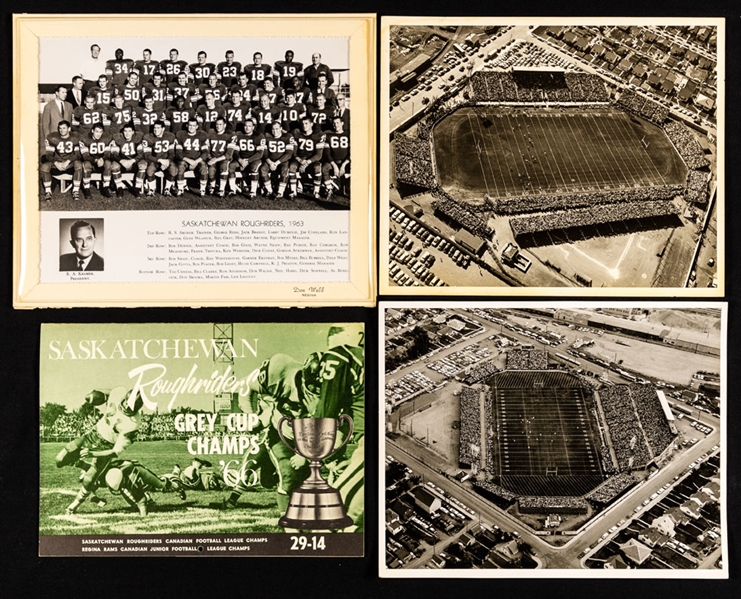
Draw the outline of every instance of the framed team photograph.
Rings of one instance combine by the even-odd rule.
[[[724,176],[725,20],[720,18],[537,18],[383,17],[381,30],[380,187],[379,285],[382,295],[618,295],[720,297],[724,292]]]
[[[365,333],[363,323],[218,323],[78,324],[43,324],[41,329],[39,431],[39,556],[206,556],[264,556],[363,557],[364,509]]]
[[[621,303],[577,302],[380,302],[379,321],[379,385],[384,391],[380,402],[379,459],[379,566],[381,578],[729,578],[727,502],[727,303],[633,301]]]
[[[375,133],[375,19],[365,15],[149,16],[108,17],[102,16],[15,16],[15,108],[16,306],[113,305],[361,305],[373,303],[374,274],[369,258],[372,253],[373,180],[372,137]],[[92,279],[83,295],[57,266],[56,231],[59,219],[81,212],[107,220],[109,267]]]

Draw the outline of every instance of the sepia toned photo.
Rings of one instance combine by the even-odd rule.
[[[727,578],[728,572],[725,479],[725,304],[670,304],[482,303],[382,303],[380,306],[380,383],[385,392],[380,403],[382,461],[380,467],[380,573],[384,577],[544,577]]]
[[[611,23],[586,19],[524,19],[514,22],[483,19],[384,18],[382,30],[383,129],[382,189],[389,202],[380,217],[389,242],[383,242],[381,285],[390,294],[429,292],[448,294],[461,290],[504,295],[547,288],[549,293],[607,294],[616,290],[660,294],[671,288],[689,295],[720,295],[723,277],[723,183],[724,21],[705,19],[628,20]]]

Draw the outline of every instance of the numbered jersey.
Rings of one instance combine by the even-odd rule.
[[[117,454],[121,451],[133,441],[140,426],[140,416],[138,413],[130,415],[124,413],[119,402],[111,402],[110,399],[103,414],[96,424],[96,429],[99,435],[105,440],[114,445],[113,449]]]
[[[276,107],[271,106],[269,109],[256,108],[253,113],[256,122],[257,130],[262,133],[270,130],[270,126],[273,122],[280,121],[280,110]]]
[[[245,133],[237,133],[232,140],[232,148],[235,153],[233,157],[237,158],[248,159],[262,152],[265,148],[265,139],[262,134],[254,133],[250,136]]]
[[[176,107],[169,107],[166,112],[166,121],[169,122],[170,130],[174,133],[187,129],[187,122],[193,118],[196,118],[196,112],[191,108],[184,107],[182,110]]]
[[[312,104],[312,99],[311,90],[307,87],[303,86],[293,90],[295,95],[297,104]],[[291,88],[290,84],[287,88]]]
[[[99,86],[94,86],[89,89],[88,95],[93,95],[95,98],[95,102],[96,106],[100,106],[107,107],[112,104],[113,98],[115,94],[115,90],[107,86],[104,89]]]
[[[90,109],[83,106],[79,106],[73,110],[73,124],[76,125],[81,136],[84,137],[88,135],[95,124],[99,123],[105,126],[107,123],[107,109],[101,106]]]
[[[110,123],[110,129],[111,133],[116,134],[122,129],[124,125],[133,121],[135,116],[135,109],[131,107],[123,107],[120,109],[113,107],[108,110],[107,116]]]
[[[229,63],[225,61],[218,64],[217,69],[217,73],[221,79],[221,82],[226,86],[230,86],[236,82],[240,73],[242,72],[242,63],[236,62]]]
[[[114,136],[112,146],[111,146],[114,158],[117,156],[123,159],[131,160],[130,159],[138,160],[142,158],[142,147],[143,135],[138,132],[134,132],[134,134],[130,140],[127,140],[122,133]]]
[[[135,111],[135,121],[137,124],[137,129],[144,133],[150,133],[153,125],[157,120],[162,120],[164,115],[160,112],[153,110],[149,111],[145,109],[140,109]]]
[[[112,137],[104,132],[100,139],[96,139],[91,136],[81,139],[80,148],[83,159],[88,160],[96,160],[100,158],[108,159],[110,156]]]
[[[364,433],[364,348],[355,346],[342,345],[333,348],[323,354],[320,364],[321,391],[319,403],[313,416],[319,418],[327,417],[332,418],[337,418],[342,414],[347,414],[352,417],[354,425],[354,435],[356,439]]]
[[[204,99],[206,94],[209,93],[213,94],[215,100],[215,104],[218,106],[222,105],[227,98],[227,89],[223,84],[218,84],[214,87],[212,87],[207,84],[203,84],[198,87],[198,92],[201,102],[205,103]]]
[[[215,127],[215,121],[220,117],[226,119],[226,112],[224,108],[220,106],[217,106],[213,108],[209,108],[206,106],[199,106],[197,110],[197,117],[200,122],[203,129],[208,131]]]
[[[206,63],[202,64],[198,63],[189,65],[190,74],[192,77],[195,85],[206,84],[210,75],[216,72],[216,65],[212,63]]]
[[[135,62],[134,70],[140,75],[140,81],[146,83],[150,81],[155,72],[160,72],[159,61],[150,60],[150,61],[139,60]]]
[[[226,155],[232,152],[230,146],[233,137],[233,133],[225,132],[220,134],[212,130],[207,137],[207,145],[209,152],[209,158],[219,158]]]
[[[281,106],[281,121],[288,130],[299,128],[300,124],[300,118],[306,114],[306,109],[304,105],[296,103],[292,106],[284,105]]]
[[[244,71],[248,76],[249,81],[255,85],[262,86],[262,84],[266,79],[270,78],[273,71],[272,67],[264,64],[258,65],[251,64],[244,67]]]
[[[263,424],[271,423],[276,430],[281,419],[284,415],[292,418],[308,416],[298,384],[303,365],[286,354],[277,354],[263,362],[259,369],[255,370],[248,378],[250,405],[242,408],[258,415]],[[282,431],[287,437],[292,438],[288,432],[290,427],[283,427]]]
[[[137,86],[133,86],[126,84],[128,85],[116,85],[116,92],[124,97],[124,106],[137,107],[141,104],[143,98],[142,91],[142,87],[138,85]]]
[[[247,84],[246,86],[242,87],[237,84],[231,86],[230,92],[238,91],[241,96],[243,101],[251,104],[257,101],[258,97],[258,89],[255,85],[251,84]]]
[[[196,93],[194,85],[189,84],[181,85],[176,82],[173,82],[168,85],[168,93],[167,97],[170,102],[174,101],[179,96],[185,97],[186,107],[191,107],[193,103],[193,98]]]
[[[321,130],[326,131],[330,130],[332,126],[332,121],[334,114],[334,110],[326,107],[323,109],[316,109],[311,110],[310,114],[315,125],[318,126]]]
[[[106,69],[111,71],[113,83],[116,84],[125,83],[129,75],[135,69],[135,62],[131,59],[114,60],[116,59],[106,61]]]
[[[175,134],[165,131],[162,136],[158,138],[154,133],[144,135],[142,142],[142,150],[145,155],[153,159],[173,158],[176,145]]]
[[[160,71],[164,74],[166,82],[170,83],[177,80],[177,75],[181,72],[186,72],[188,64],[183,60],[173,61],[168,59],[160,62],[159,65]]]
[[[313,131],[307,135],[301,130],[294,130],[293,137],[296,145],[295,156],[303,160],[312,159],[319,159],[324,148],[325,142],[325,134],[320,131]]]
[[[237,105],[227,103],[223,105],[226,115],[227,124],[231,130],[236,130],[241,127],[241,124],[251,116],[251,106],[247,103],[241,103]]]
[[[275,63],[275,70],[278,75],[280,85],[284,86],[291,83],[290,82],[293,78],[302,75],[303,67],[303,63],[294,62],[279,61]]]
[[[269,134],[266,135],[264,140],[265,146],[266,157],[273,161],[277,161],[281,159],[286,160],[291,156],[295,148],[295,143],[292,135],[288,133],[284,133],[280,137],[276,138]]]
[[[45,148],[47,152],[53,153],[52,160],[54,162],[78,159],[80,154],[80,136],[75,132],[70,132],[68,136],[64,138],[57,132],[52,132],[47,137],[45,141]]]
[[[331,161],[338,163],[338,164],[350,159],[350,139],[349,134],[345,132],[341,133],[331,132],[326,133],[326,143],[327,151]]]
[[[206,159],[208,151],[208,137],[207,133],[201,130],[197,130],[195,134],[191,136],[185,129],[177,132],[176,136],[177,144],[177,155],[181,158],[188,158],[194,160],[200,157]]]
[[[143,97],[152,97],[154,102],[153,104],[153,108],[158,111],[162,111],[165,109],[167,102],[168,88],[164,85],[155,86],[153,83],[147,83],[143,89]]]

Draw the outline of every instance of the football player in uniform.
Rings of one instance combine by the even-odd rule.
[[[208,157],[208,134],[200,128],[196,118],[191,118],[186,125],[186,130],[181,130],[176,133],[177,147],[176,145],[177,179],[176,196],[182,196],[186,189],[185,172],[192,171],[199,177],[201,196],[205,195],[208,177],[208,168],[206,164]]]
[[[82,486],[76,497],[66,510],[70,514],[75,513],[79,507],[93,492],[98,482],[99,475],[104,472],[109,462],[118,456],[134,442],[141,421],[139,412],[144,402],[139,394],[134,395],[123,387],[116,387],[108,393],[100,390],[93,391],[85,397],[85,402],[95,406],[106,405],[102,416],[97,422],[94,429],[66,445],[56,457],[56,467],[73,466],[81,467],[85,471],[82,481]],[[83,462],[87,458],[92,458],[91,463]]]
[[[314,198],[320,198],[321,175],[321,162],[325,145],[325,134],[314,125],[311,117],[307,115],[301,119],[301,128],[294,130],[293,137],[296,147],[293,160],[297,170],[289,173],[290,191],[290,197],[296,197],[298,181],[305,173],[312,178]]]
[[[58,123],[57,132],[53,132],[47,135],[45,142],[45,155],[41,158],[40,173],[45,194],[44,199],[49,202],[52,198],[51,190],[52,182],[52,172],[65,173],[71,170],[73,174],[73,184],[72,195],[73,199],[78,200],[83,171],[80,146],[80,137],[78,133],[72,131],[69,121],[63,120]]]
[[[204,99],[206,94],[209,93],[213,94],[216,106],[221,106],[224,102],[228,100],[227,93],[227,88],[224,84],[220,83],[216,74],[212,73],[208,78],[208,82],[200,85],[198,88],[198,95],[199,103],[205,103]]]
[[[145,466],[136,461],[115,459],[110,462],[103,478],[112,494],[122,496],[127,503],[138,510],[141,516],[147,516],[150,504],[154,503],[149,492],[158,491],[164,493],[175,491],[183,502],[186,498],[185,485],[179,478],[166,476],[161,477]]]
[[[135,112],[134,121],[137,126],[137,129],[145,135],[152,132],[154,123],[157,121],[165,119],[162,111],[158,111],[154,109],[154,99],[151,95],[144,98],[144,107],[136,109]]]
[[[309,386],[316,386],[314,380],[318,373],[317,364],[304,365],[285,354],[276,354],[266,361],[248,377],[249,392],[245,398],[240,398],[240,406],[245,413],[257,414],[261,425],[267,432],[264,448],[265,452],[257,456],[249,456],[258,463],[261,470],[269,470],[269,464],[264,462],[267,456],[278,475],[277,501],[279,510],[285,513],[291,492],[305,480],[309,472],[307,460],[297,455],[282,442],[278,434],[277,428],[282,417],[297,418],[307,417],[315,407],[318,397],[309,391]],[[224,503],[225,508],[234,508],[245,488],[238,484]],[[293,440],[293,434],[288,426],[284,426],[282,432],[285,438]],[[261,471],[261,481],[264,475]]]
[[[134,69],[139,75],[140,81],[146,84],[147,83],[153,80],[154,74],[160,72],[159,61],[152,60],[151,55],[153,54],[149,48],[143,50],[143,59],[135,62]]]
[[[231,100],[224,103],[223,107],[226,113],[227,127],[230,131],[244,131],[244,121],[251,119],[251,105],[243,100],[241,93],[237,90],[233,90],[230,95]]]
[[[123,96],[117,94],[113,99],[113,106],[108,109],[107,114],[108,120],[110,123],[108,130],[109,133],[114,136],[120,132],[125,124],[132,122],[135,115],[135,111],[133,108],[124,106]]]
[[[207,132],[215,128],[215,123],[218,118],[222,118],[226,121],[226,110],[221,106],[216,106],[215,101],[215,96],[211,93],[207,92],[205,95],[205,105],[199,106],[196,111],[198,120],[202,128]]]
[[[312,92],[302,81],[302,79],[298,77],[294,77],[288,88],[293,90],[294,94],[295,94],[297,103],[303,104],[305,105],[312,104]]]
[[[227,131],[225,118],[222,116],[218,116],[214,123],[214,129],[208,132],[207,139],[208,154],[206,163],[208,167],[209,187],[208,195],[213,195],[216,187],[217,174],[218,172],[218,197],[224,197],[226,194],[226,185],[229,174],[229,166],[233,149],[232,141],[233,133]]]
[[[331,86],[334,81],[333,75],[331,69],[326,65],[321,63],[321,54],[315,53],[311,56],[312,64],[305,69],[304,74],[304,80],[307,86],[312,90],[317,88],[318,84],[318,78],[320,74],[324,74],[327,82],[327,86]]]
[[[276,122],[280,122],[280,110],[278,107],[270,105],[270,99],[268,95],[261,95],[259,102],[259,107],[253,110],[253,115],[255,119],[258,132],[263,133],[272,129],[272,123]]]
[[[242,174],[243,190],[251,199],[256,197],[259,183],[259,170],[262,163],[261,159],[265,148],[265,141],[263,135],[255,132],[255,125],[253,119],[247,119],[244,123],[244,133],[238,131],[232,140],[232,161],[229,166],[229,180],[230,188],[236,192],[236,171],[239,170]]]
[[[83,106],[78,107],[73,110],[73,125],[81,136],[79,137],[84,137],[88,136],[93,127],[97,122],[107,126],[107,108],[102,106],[97,106],[95,100],[95,96],[89,95],[85,97]]]
[[[197,57],[197,63],[189,65],[190,76],[192,79],[195,86],[207,83],[211,74],[216,74],[216,65],[207,61],[207,53],[204,51],[199,51]]]
[[[174,106],[167,108],[165,115],[166,124],[169,126],[169,130],[176,134],[179,131],[184,131],[187,127],[187,123],[192,119],[196,119],[196,113],[193,108],[186,106],[186,99],[182,96],[177,96],[174,101]]]
[[[122,178],[122,172],[135,172],[135,177],[132,192],[134,196],[138,197],[143,187],[147,162],[144,158],[142,145],[143,135],[135,130],[134,124],[130,122],[124,125],[120,133],[114,136],[111,148],[111,156],[112,162],[111,167],[112,175],[118,197],[122,197],[124,193],[124,184]]]
[[[113,86],[109,85],[109,79],[107,75],[103,74],[98,79],[98,84],[89,89],[88,95],[93,95],[95,98],[95,102],[96,106],[107,107],[111,105],[115,91]]]
[[[285,102],[281,107],[281,122],[286,131],[291,131],[299,127],[300,127],[300,119],[306,115],[306,109],[304,105],[296,102],[296,97],[293,89],[286,91]]]
[[[309,112],[314,123],[317,128],[323,131],[327,131],[332,129],[332,119],[334,114],[334,110],[326,105],[326,99],[324,94],[317,92],[314,96],[315,103]]]
[[[263,82],[267,79],[272,77],[274,73],[272,67],[266,64],[263,64],[263,55],[259,52],[255,52],[253,55],[253,64],[244,66],[244,71],[248,76],[249,82],[259,87],[262,87]]]
[[[338,115],[333,118],[333,131],[326,133],[326,144],[325,161],[322,168],[322,177],[328,197],[332,195],[333,189],[338,188],[343,195],[348,195],[350,172],[350,135],[344,131],[344,124],[342,118]]]
[[[167,98],[169,91],[167,87],[164,83],[163,73],[157,72],[151,76],[151,81],[143,86],[143,93],[144,97],[150,96],[153,98],[154,102],[153,106],[154,110],[161,112],[165,110],[167,106]]]
[[[217,65],[217,74],[222,84],[228,88],[232,85],[237,82],[239,73],[242,72],[242,64],[234,61],[234,52],[231,50],[227,50],[225,54],[225,61],[221,62]]]
[[[174,160],[175,156],[176,141],[173,133],[166,131],[164,122],[160,120],[153,123],[153,132],[144,136],[142,142],[142,153],[147,163],[146,174],[146,195],[153,196],[155,192],[155,173],[162,170],[165,179],[164,190],[164,195],[170,195],[173,182],[178,170]]]
[[[272,79],[266,79],[263,83],[262,89],[258,89],[258,97],[260,98],[266,95],[270,98],[270,105],[275,106],[282,102],[284,93],[283,88],[279,86],[276,87]]]
[[[120,48],[115,51],[115,59],[106,61],[106,73],[110,75],[114,85],[124,83],[128,77],[129,73],[134,70],[134,62],[132,59],[124,58],[124,51]]]
[[[262,181],[267,195],[273,198],[273,177],[277,175],[279,184],[275,198],[283,198],[293,163],[292,158],[295,147],[295,143],[291,134],[283,131],[281,123],[277,121],[271,124],[271,132],[265,135],[264,145],[263,162],[260,168],[260,177]]]
[[[83,137],[80,142],[80,148],[83,161],[83,183],[82,192],[85,198],[91,198],[90,186],[92,172],[102,173],[102,181],[101,194],[107,198],[111,197],[110,187],[111,179],[111,136],[105,132],[102,123],[96,123],[88,136]]]
[[[127,81],[125,85],[117,85],[115,89],[118,93],[122,95],[124,99],[124,105],[134,108],[138,108],[142,102],[142,88],[139,82],[139,74],[135,71],[130,73]]]
[[[181,96],[184,98],[187,107],[195,107],[197,99],[197,91],[195,87],[188,82],[187,74],[182,72],[177,75],[177,81],[174,81],[168,84],[168,93],[167,97],[168,101],[172,103],[177,96]]]
[[[230,91],[231,93],[238,91],[242,97],[243,101],[247,103],[251,106],[254,106],[259,96],[257,86],[249,82],[247,73],[244,72],[239,75],[237,83],[231,86]]]
[[[325,73],[320,73],[317,78],[317,86],[313,93],[315,99],[318,94],[322,94],[325,96],[327,107],[334,109],[336,106],[336,94],[329,86],[328,79]]]
[[[182,72],[186,73],[186,79],[187,81],[188,67],[187,62],[179,59],[179,51],[174,48],[169,51],[169,59],[160,62],[159,67],[160,71],[165,75],[165,81],[168,85],[177,80],[179,74]]]
[[[290,85],[293,78],[303,76],[303,63],[297,62],[294,61],[294,51],[288,50],[285,54],[285,60],[276,62],[274,67],[276,74],[278,84],[282,87],[286,87]]]
[[[179,481],[181,486],[187,489],[200,491],[219,490],[222,488],[222,478],[213,471],[203,469],[212,467],[211,461],[196,457],[191,462],[191,464],[182,469],[176,463],[171,474],[165,474],[163,478],[175,478]]]

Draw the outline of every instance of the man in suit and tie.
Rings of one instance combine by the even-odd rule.
[[[55,90],[55,95],[54,99],[47,103],[43,110],[41,123],[42,129],[42,135],[44,140],[50,133],[58,131],[58,124],[62,121],[71,121],[73,108],[71,104],[66,101],[67,93],[67,87],[63,85],[59,85]]]
[[[73,77],[72,82],[72,86],[67,95],[67,101],[72,105],[73,109],[84,105],[84,98],[86,94],[83,92],[84,80],[80,75]]]
[[[74,223],[70,230],[70,245],[76,250],[72,253],[64,254],[60,256],[60,271],[104,271],[104,259],[94,251],[96,240],[96,234],[94,226],[83,220],[79,220]]]
[[[339,116],[343,123],[343,130],[348,133],[350,129],[350,111],[346,104],[346,97],[344,93],[339,93],[336,95],[337,107],[335,110],[335,116]]]

